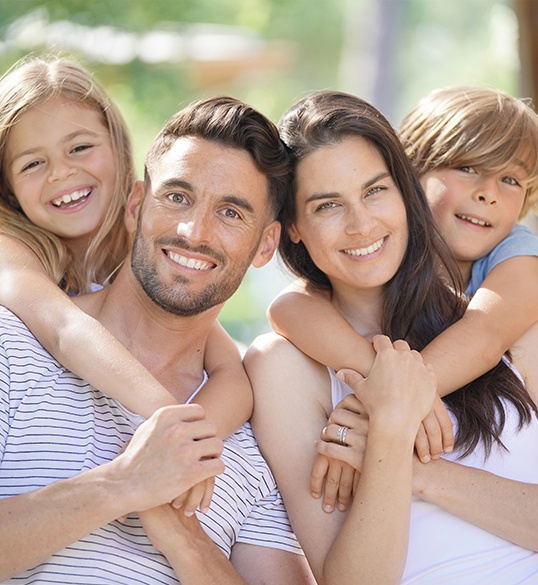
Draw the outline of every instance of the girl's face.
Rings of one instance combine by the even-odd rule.
[[[429,204],[440,232],[455,256],[465,279],[470,277],[472,263],[489,253],[495,246],[509,234],[516,222],[523,206],[528,182],[527,173],[522,164],[513,164],[506,167],[502,172],[486,173],[479,168],[467,166],[456,168],[441,168],[424,173],[421,179]]]
[[[32,222],[58,236],[74,249],[86,245],[102,224],[110,206],[116,183],[116,166],[109,133],[98,112],[90,107],[77,104],[64,98],[55,98],[25,112],[10,132],[6,149],[4,168],[7,178],[21,208]]]
[[[303,242],[315,263],[328,277],[335,292],[346,289],[372,289],[383,286],[394,276],[402,261],[407,247],[408,231],[405,206],[400,192],[390,174],[384,160],[375,147],[361,137],[349,137],[334,145],[319,148],[300,161],[297,168],[297,192],[296,196],[297,218],[289,233],[294,243]]]

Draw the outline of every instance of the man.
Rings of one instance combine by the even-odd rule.
[[[0,343],[0,580],[17,575],[16,583],[178,583],[183,585],[313,583],[293,536],[272,477],[257,448],[248,424],[226,441],[223,450],[212,423],[206,420],[200,405],[186,405],[163,408],[144,423],[121,406],[58,365],[12,313],[1,310]],[[237,288],[250,264],[261,267],[272,258],[281,230],[275,218],[288,186],[288,160],[274,125],[250,107],[230,98],[215,98],[195,103],[172,118],[157,138],[147,156],[145,181],[133,187],[126,214],[127,227],[135,236],[130,262],[126,262],[112,285],[75,301],[107,328],[184,404],[204,381],[203,360],[206,338],[224,302]],[[187,517],[167,504],[192,487],[220,473],[210,511],[201,517],[205,532],[195,516]]]

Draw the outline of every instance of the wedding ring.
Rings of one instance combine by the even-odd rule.
[[[348,429],[348,427],[342,426],[340,426],[337,431],[337,433],[336,438],[338,443],[345,446],[349,446],[346,442],[346,438]]]

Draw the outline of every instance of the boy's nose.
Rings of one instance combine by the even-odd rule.
[[[483,177],[476,191],[476,196],[479,201],[488,204],[493,204],[497,202],[498,198],[498,192],[497,181],[495,177]]]

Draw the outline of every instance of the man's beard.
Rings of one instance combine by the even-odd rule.
[[[150,299],[159,307],[172,314],[185,317],[197,315],[227,301],[235,292],[241,283],[245,274],[249,267],[259,245],[259,241],[254,249],[250,251],[243,261],[226,270],[226,259],[206,246],[193,247],[181,238],[164,238],[156,242],[154,250],[168,246],[204,255],[217,260],[220,265],[225,267],[220,279],[210,283],[203,289],[195,293],[189,293],[188,288],[190,279],[182,274],[177,274],[172,285],[168,286],[159,281],[156,268],[156,263],[152,258],[152,251],[138,231],[135,237],[131,257],[131,266],[134,276]]]

